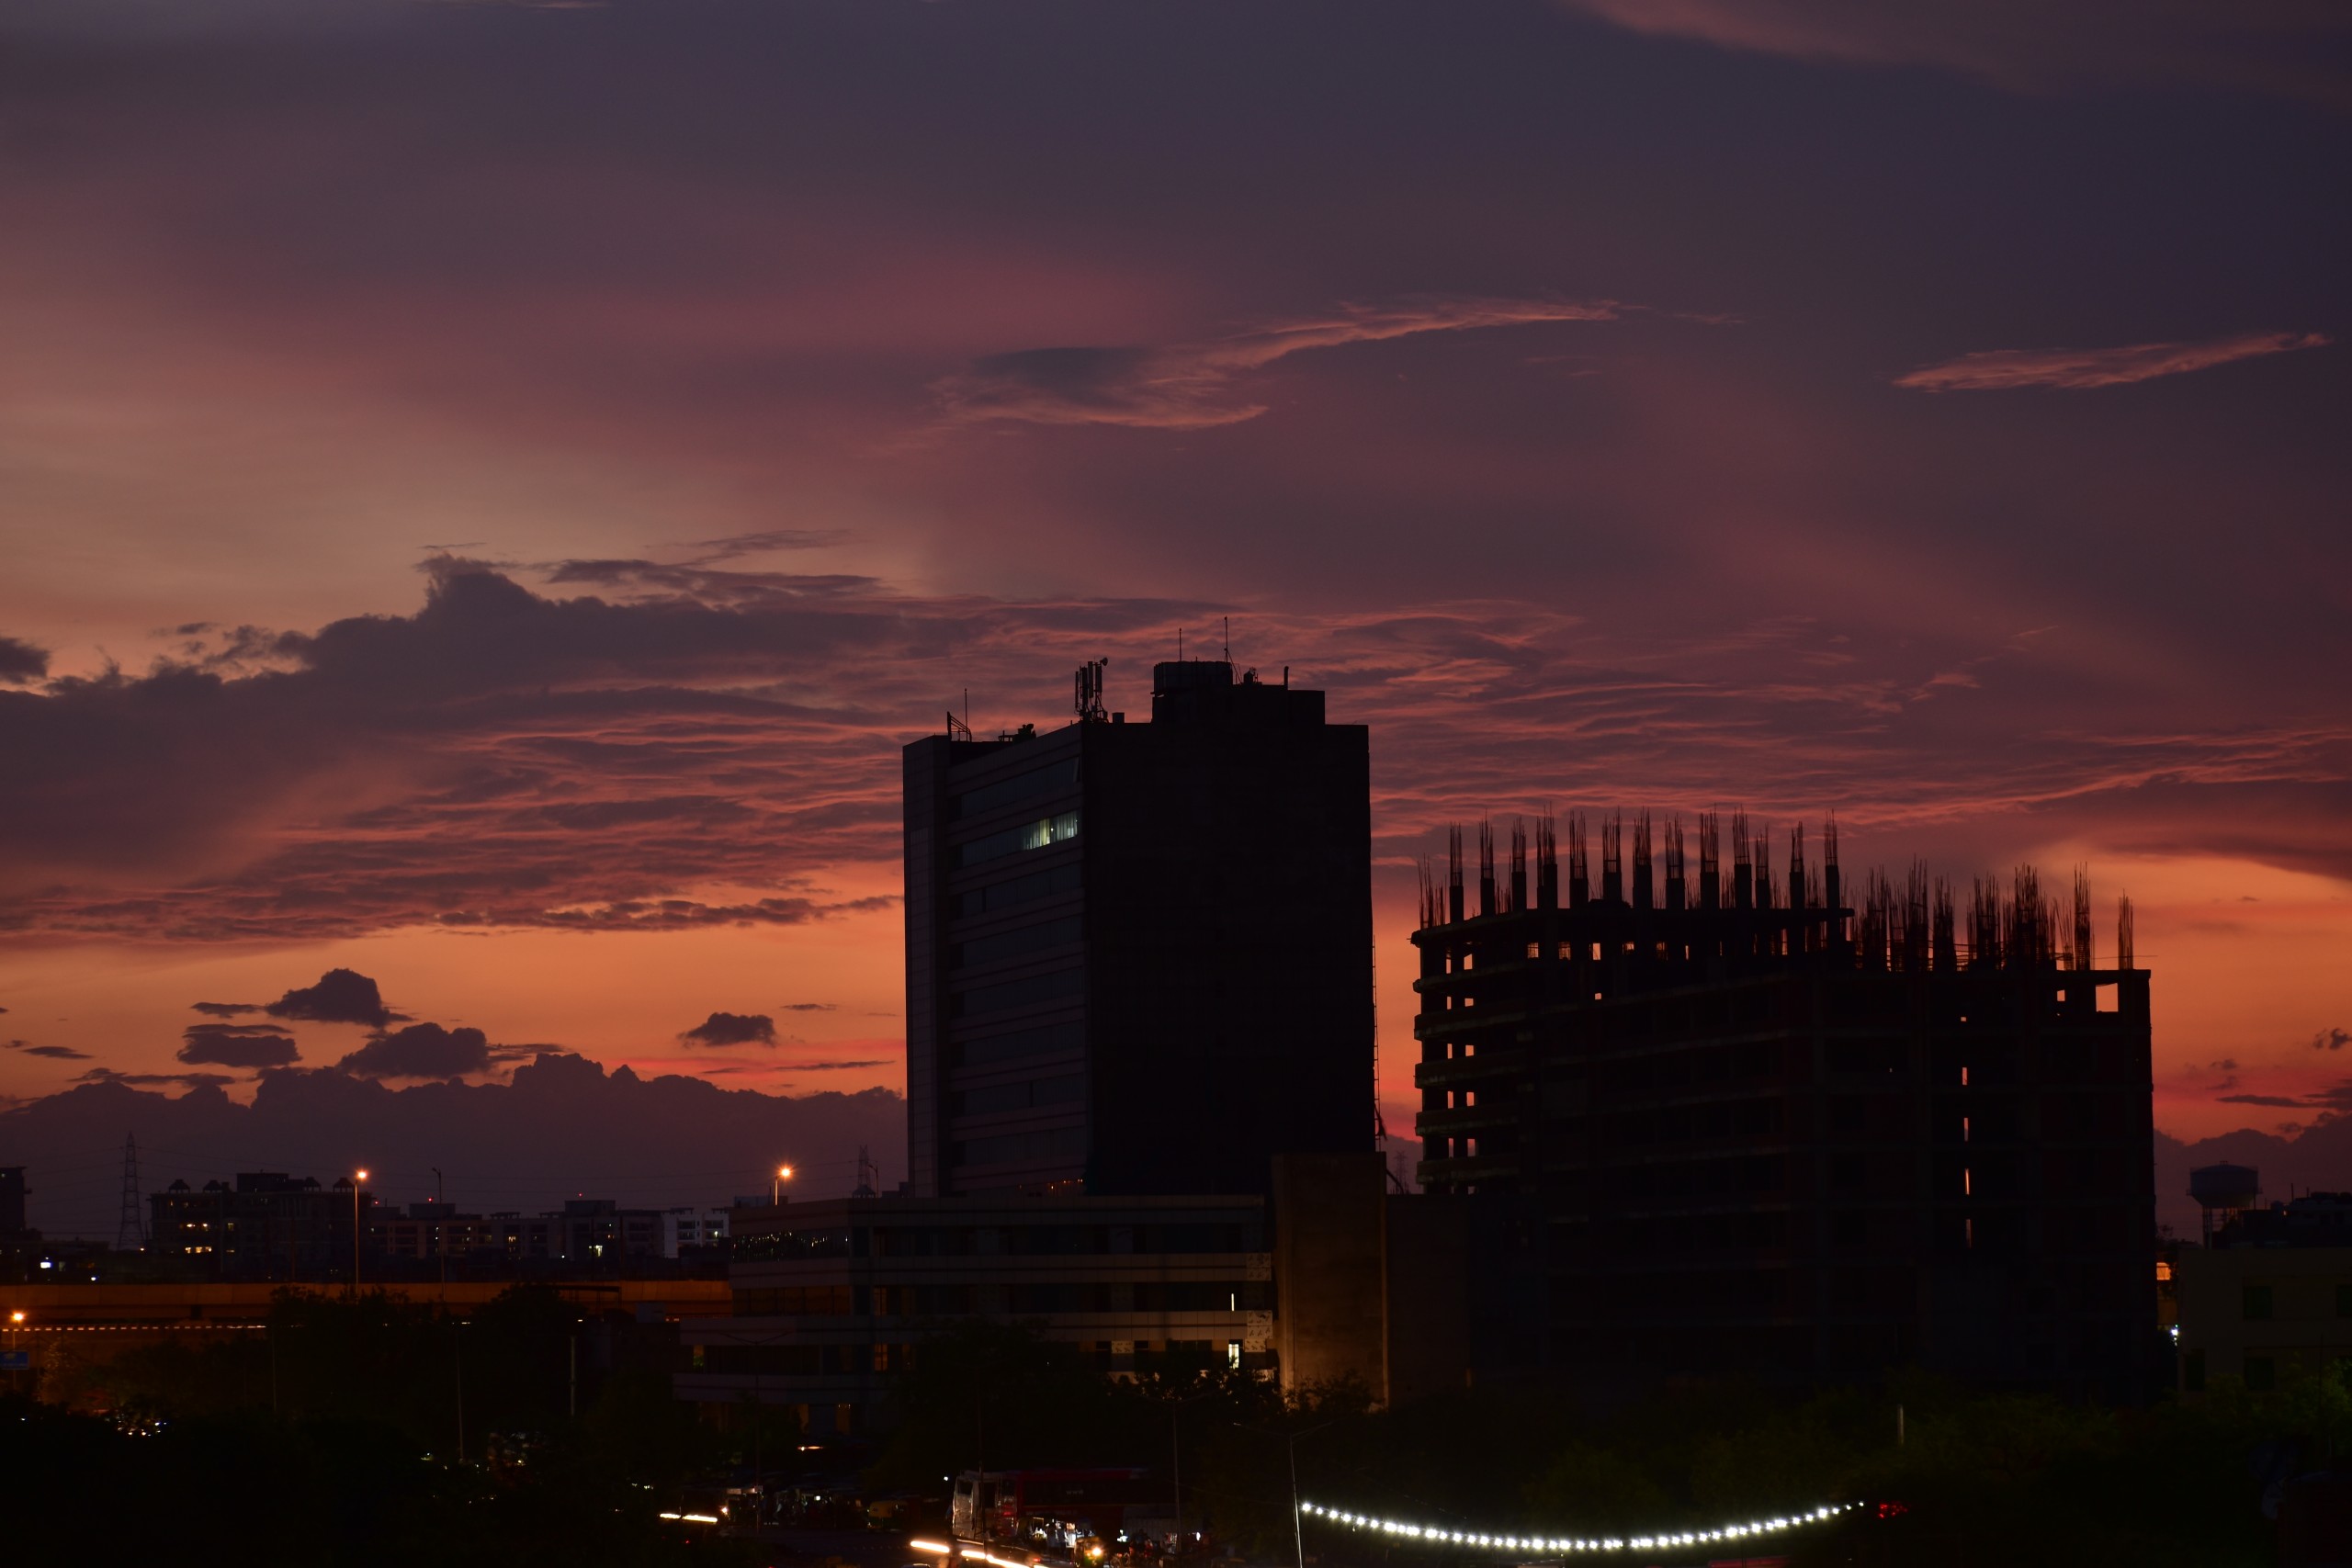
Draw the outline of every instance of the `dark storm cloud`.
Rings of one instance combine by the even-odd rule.
[[[350,969],[337,967],[327,972],[312,986],[290,989],[263,1010],[270,1016],[288,1020],[366,1024],[380,1030],[398,1017],[384,1004],[377,981]]]
[[[178,1060],[192,1065],[213,1065],[247,1069],[283,1066],[300,1059],[293,1035],[274,1025],[249,1025],[209,1023],[188,1026],[183,1032],[184,1043],[176,1054]]]
[[[90,1055],[69,1047],[54,1045],[36,1045],[20,1039],[12,1039],[1,1043],[8,1050],[17,1051],[33,1057],[58,1060],[91,1060]]]
[[[2270,355],[2324,346],[2331,340],[2314,333],[2256,333],[2200,343],[2159,343],[2105,349],[1979,351],[1943,364],[1922,367],[1894,378],[1896,386],[1927,391],[1994,390],[2028,388],[2086,389],[2121,386]]]
[[[212,1017],[232,1018],[265,1010],[266,1003],[230,1003],[199,1001],[191,1004],[191,1010]]]
[[[2340,1050],[2347,1044],[2352,1044],[2352,1032],[2339,1027],[2324,1028],[2315,1032],[2310,1043],[2313,1049],[2331,1051]]]
[[[492,1052],[481,1029],[461,1026],[453,1030],[430,1022],[419,1022],[374,1038],[341,1059],[337,1066],[346,1071],[376,1078],[452,1079],[490,1070]]]
[[[33,762],[0,782],[0,837],[22,845],[40,881],[21,886],[12,919],[18,930],[229,939],[350,934],[395,927],[650,931],[805,922],[892,902],[827,892],[825,867],[893,853],[899,743],[930,728],[967,681],[1005,718],[1052,718],[1069,667],[1107,653],[1114,692],[1133,703],[1175,624],[1206,625],[1205,608],[1157,601],[1006,601],[803,590],[789,578],[705,569],[711,602],[616,572],[614,598],[549,598],[499,572],[441,561],[415,615],[367,617],[279,638],[287,667],[232,677],[164,669],[0,696],[0,743]],[[2186,724],[2181,686],[2120,679],[2095,647],[2054,634],[1988,639],[1923,622],[1896,636],[1780,615],[1724,624],[1701,636],[1631,633],[1519,601],[1430,602],[1404,613],[1260,611],[1236,622],[1236,637],[1331,692],[1334,715],[1372,723],[1381,738],[1375,791],[1384,852],[1406,852],[1443,820],[1555,802],[1630,803],[1628,780],[1659,809],[1742,801],[1781,819],[1836,808],[1864,855],[1871,836],[1996,820],[2045,840],[2093,829],[2112,847],[2154,853],[2235,852],[2284,864],[2352,867],[2352,736],[2338,727],[2252,722],[2233,704],[2225,722]],[[347,973],[271,1003],[274,1016],[385,1025],[393,1020],[371,980]],[[119,839],[158,828],[175,826],[144,864],[124,864]],[[1997,864],[2012,842],[1962,834],[1948,847]],[[259,783],[224,763],[254,754],[277,758],[282,777]],[[703,885],[775,888],[752,898],[699,896]]]
[[[21,683],[40,680],[46,676],[49,667],[48,650],[14,637],[0,635],[0,682]]]
[[[773,1018],[764,1014],[739,1014],[715,1010],[700,1024],[681,1032],[678,1037],[681,1041],[713,1046],[757,1043],[773,1047],[777,1043]]]
[[[168,1074],[159,1073],[127,1073],[105,1067],[86,1069],[77,1077],[77,1082],[83,1084],[117,1084],[128,1086],[171,1086],[192,1090],[217,1090],[238,1080],[231,1075],[209,1073]]]

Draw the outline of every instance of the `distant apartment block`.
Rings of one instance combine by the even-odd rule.
[[[537,1215],[463,1213],[433,1201],[413,1202],[397,1211],[363,1188],[355,1202],[350,1178],[339,1178],[331,1187],[280,1172],[244,1172],[232,1183],[214,1179],[197,1189],[181,1180],[151,1197],[150,1257],[177,1263],[187,1273],[230,1279],[302,1280],[347,1278],[353,1260],[353,1226],[359,1224],[361,1268],[443,1263],[476,1271],[514,1268],[618,1269],[634,1263],[706,1257],[716,1264],[729,1224],[726,1209],[632,1209],[612,1200],[572,1199],[560,1211]]]

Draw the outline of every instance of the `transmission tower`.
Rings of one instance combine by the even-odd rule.
[[[126,1134],[120,1207],[116,1249],[120,1252],[142,1249],[147,1240],[139,1176],[135,1134]]]

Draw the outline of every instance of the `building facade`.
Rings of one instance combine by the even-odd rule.
[[[2179,1330],[2178,1378],[2181,1391],[2193,1395],[2232,1381],[2256,1392],[2277,1388],[2297,1378],[2324,1373],[2352,1357],[2352,1194],[2315,1192],[2235,1214],[2203,1247],[2180,1247],[2175,1264]]]
[[[714,1406],[745,1400],[798,1406],[809,1432],[868,1430],[888,1424],[890,1385],[932,1336],[974,1319],[1033,1324],[1046,1338],[1078,1346],[1105,1372],[1131,1372],[1163,1366],[1224,1366],[1272,1372],[1272,1270],[1263,1200],[1254,1197],[1090,1199],[1083,1196],[923,1199],[897,1195],[789,1205],[790,1224],[739,1239],[729,1274],[735,1314],[681,1326],[694,1366],[674,1380],[679,1398]]]
[[[976,740],[959,730],[913,742],[904,752],[910,1191],[916,1195],[1264,1193],[1273,1153],[1365,1151],[1374,1127],[1368,741],[1364,728],[1327,723],[1323,694],[1265,682],[1222,660],[1157,664],[1149,724],[1102,710],[1100,665],[1080,671],[1078,719],[1059,731]]]
[[[1474,903],[1457,834],[1443,885],[1425,881],[1417,1027],[1424,1183],[1434,1192],[1477,1195],[1512,1216],[1515,1280],[1536,1303],[1527,1359],[1570,1374],[1641,1379],[1719,1372],[1810,1382],[1863,1378],[1891,1365],[1919,1363],[1979,1382],[2143,1397],[2158,1373],[2148,973],[2132,965],[2126,905],[2117,966],[2094,965],[2087,889],[2078,877],[2069,919],[2024,871],[2007,890],[1979,882],[1968,907],[1917,872],[1900,891],[1873,876],[1857,909],[1844,906],[1833,830],[1817,864],[1793,835],[1785,882],[1775,882],[1762,841],[1736,818],[1728,868],[1708,817],[1691,866],[1679,823],[1654,847],[1648,822],[1604,825],[1596,882],[1580,824],[1571,824],[1566,880],[1549,824],[1537,828],[1533,870],[1517,832],[1500,869],[1491,836],[1483,834]]]
[[[198,1273],[265,1280],[347,1278],[353,1262],[355,1224],[366,1225],[376,1217],[377,1198],[362,1190],[356,1201],[349,1178],[325,1188],[314,1178],[295,1179],[283,1172],[242,1172],[230,1183],[213,1179],[197,1190],[180,1179],[150,1198],[150,1254],[181,1262]]]

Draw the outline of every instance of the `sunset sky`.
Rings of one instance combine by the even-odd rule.
[[[1111,707],[1146,711],[1151,663],[1229,632],[1235,661],[1328,689],[1334,719],[1372,725],[1383,1081],[1392,1129],[1410,1129],[1412,868],[1451,821],[1555,810],[1747,808],[1773,832],[1836,812],[1848,864],[2092,872],[2105,955],[2124,890],[2154,980],[2158,1125],[2180,1136],[2314,1123],[2352,1089],[2352,19],[2316,0],[1861,5],[1851,0],[616,0],[609,4],[0,0],[0,1096],[21,1102],[112,1074],[172,1090],[402,1041],[351,1070],[508,1068],[540,1048],[794,1093],[902,1084],[897,749],[967,701],[976,729],[1062,722],[1074,665],[1107,656]],[[292,1001],[336,968],[378,983],[380,1014]],[[705,1027],[716,1012],[769,1019],[772,1040]]]

